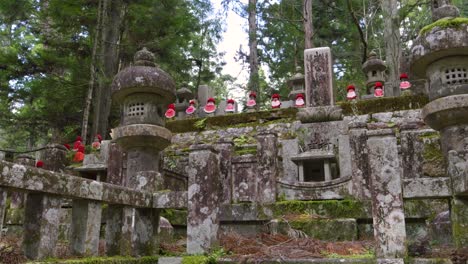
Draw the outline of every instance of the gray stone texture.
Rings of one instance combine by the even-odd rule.
[[[452,191],[450,178],[446,177],[435,177],[437,178],[423,177],[425,178],[409,179],[404,179],[402,182],[403,194],[404,198],[422,198],[445,197],[449,197],[452,195]]]
[[[220,164],[220,175],[219,175],[222,186],[222,195],[220,200],[221,204],[230,204],[232,201],[232,175],[231,166],[232,168],[231,160],[233,153],[233,148],[234,146],[232,141],[227,139],[222,139],[214,144],[214,148],[219,152]]]
[[[299,152],[298,138],[288,139],[279,140],[281,147],[280,151],[281,151],[280,155],[282,158],[282,164],[283,174],[281,179],[282,181],[292,183],[298,181],[298,167],[293,161],[292,163],[291,157],[297,155]]]
[[[109,148],[109,158],[107,162],[107,182],[111,184],[120,185],[126,185],[125,178],[126,172],[124,164],[126,164],[126,153],[124,153],[121,147],[117,143],[111,142]]]
[[[41,153],[41,160],[42,160],[44,164],[42,169],[59,172],[63,172],[64,169],[67,162],[66,157],[67,150],[63,145],[57,144],[51,144],[47,145],[45,150]]]
[[[135,210],[134,231],[133,229],[134,243],[134,255],[139,256],[146,256],[155,255],[159,253],[159,239],[158,232],[160,217],[160,210],[156,209],[152,209],[144,208],[146,209],[137,208]]]
[[[306,49],[304,52],[305,85],[307,106],[310,107],[334,105],[333,84],[332,59],[330,48],[326,47],[319,47],[321,48]]]
[[[107,211],[108,217],[106,223],[105,239],[106,243],[106,253],[108,256],[125,255],[132,255],[132,224],[133,208],[125,206],[115,205],[109,205]]]
[[[430,177],[441,177],[446,176],[446,166],[441,152],[440,139],[438,132],[431,129],[425,129],[423,130],[402,130],[400,135],[401,141],[401,149],[403,173],[403,177],[407,179],[413,178]]]
[[[72,254],[96,256],[98,255],[100,231],[101,225],[102,203],[93,201],[79,200],[74,200],[72,210],[71,232],[70,239],[70,249]]]
[[[367,143],[371,176],[372,209],[374,228],[374,235],[377,243],[376,248],[376,256],[379,258],[397,258],[404,257],[406,253],[405,245],[406,241],[405,220],[403,208],[403,200],[401,186],[401,179],[397,146],[397,142],[392,130],[367,131],[368,138]]]
[[[25,256],[30,259],[41,259],[54,256],[56,244],[58,240],[59,230],[59,219],[61,203],[61,199],[56,196],[47,195],[35,193],[29,193],[27,197],[25,209],[24,230],[23,241],[22,245]]]
[[[352,181],[352,194],[358,198],[366,200],[371,198],[371,174],[370,170],[368,150],[367,145],[367,129],[352,129],[349,131],[350,151],[350,155],[352,160],[351,165],[351,171],[353,176]]]
[[[318,106],[314,107],[309,107],[300,109],[296,117],[303,123],[313,123],[320,122],[335,121],[342,120],[343,116],[342,115],[342,111],[341,107],[337,106]]]
[[[376,82],[380,82],[384,84],[386,79],[385,76],[386,65],[382,60],[378,58],[376,53],[373,51],[371,51],[367,59],[362,66],[362,69],[365,74],[367,78],[366,83],[366,89],[367,95],[370,95],[370,98],[373,98],[374,90],[373,88]],[[387,91],[385,91],[385,95],[387,95]]]
[[[189,157],[189,177],[188,200],[187,246],[187,253],[192,254],[198,254],[208,252],[210,248],[216,245],[218,240],[219,222],[219,216],[220,196],[221,192],[219,174],[220,172],[218,154],[212,147],[205,145],[192,145]]]
[[[261,131],[257,136],[257,162],[258,162],[256,182],[257,190],[256,189],[257,197],[256,201],[261,204],[266,203],[270,203],[275,202],[276,198],[276,182],[278,178],[278,143],[276,134],[270,133],[267,131]]]
[[[251,154],[247,154],[249,155],[236,156],[231,160],[232,164],[232,174],[233,180],[232,184],[233,196],[233,203],[246,202],[254,202],[256,198],[256,186],[257,164],[257,157]]]
[[[209,86],[205,85],[200,85],[198,88],[197,95],[199,106],[203,107],[204,106],[206,105],[208,98],[213,97],[214,97],[214,95],[213,91]],[[201,112],[199,109],[199,113],[204,113],[203,109],[201,109]]]

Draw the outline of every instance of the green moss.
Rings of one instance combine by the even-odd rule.
[[[376,113],[383,112],[389,112],[402,110],[419,109],[421,108],[429,102],[429,99],[425,96],[401,96],[399,97],[389,97],[377,98],[366,100],[361,100],[354,102],[339,102],[338,104],[342,107],[343,111],[343,115],[359,115]]]
[[[116,257],[96,257],[77,259],[62,260],[56,259],[48,259],[40,263],[63,263],[84,264],[148,264],[157,263],[158,257],[156,256],[148,256],[139,258],[127,257],[123,257],[120,256]]]
[[[289,227],[295,230],[298,230],[306,234],[310,237],[316,239],[330,241],[354,241],[357,237],[357,226],[355,221],[342,220],[338,219],[327,219],[315,218],[305,215],[301,217],[296,220],[287,221],[286,223],[282,223],[282,225]]]
[[[444,18],[437,20],[437,21],[422,28],[419,34],[420,36],[426,34],[436,27],[441,28],[457,28],[457,29],[464,25],[468,25],[468,18],[458,17],[456,18]]]
[[[205,264],[206,262],[207,257],[205,256],[184,256],[182,260],[182,264]]]
[[[300,214],[319,215],[324,217],[337,218],[367,218],[369,215],[370,206],[359,201],[355,200],[327,200],[323,201],[284,201],[264,206],[272,211],[273,217],[277,218],[287,214]]]
[[[443,154],[438,141],[434,142],[434,140],[427,140],[424,144],[423,156],[424,160],[423,169],[424,174],[428,176],[437,177],[445,176],[446,162],[445,156]]]
[[[243,113],[211,117],[180,120],[166,122],[166,128],[175,133],[179,133],[192,132],[206,130],[229,127],[236,127],[249,126],[261,124],[268,125],[277,122],[284,122],[287,120],[291,120],[295,119],[298,110],[295,108],[289,108],[287,109],[277,109],[273,110],[248,113]]]
[[[187,223],[187,210],[166,209],[165,209],[161,211],[161,216],[166,218],[172,225],[178,225],[185,226]]]
[[[241,148],[243,149],[238,149],[234,151],[234,154],[238,156],[246,155],[250,154],[255,155],[257,154],[257,149],[255,148]]]

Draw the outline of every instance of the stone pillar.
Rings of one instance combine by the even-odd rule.
[[[230,204],[232,200],[232,181],[231,160],[233,152],[233,147],[234,145],[232,140],[228,139],[220,139],[214,146],[215,150],[219,152],[220,162],[220,179],[222,187],[222,193],[220,203],[223,204]]]
[[[189,175],[188,190],[188,208],[187,231],[187,253],[192,254],[198,254],[207,252],[218,242],[219,218],[219,210],[221,189],[219,176],[220,172],[218,154],[213,147],[206,145],[193,145],[190,147],[188,177]]]
[[[257,157],[258,167],[256,181],[257,190],[256,193],[256,201],[262,204],[265,203],[272,203],[276,201],[276,181],[278,177],[278,146],[277,135],[267,130],[259,131],[257,135]]]
[[[134,241],[133,240],[134,254],[137,256],[143,256],[154,255],[158,253],[159,249],[158,229],[160,216],[160,210],[149,208],[135,208],[135,214],[133,235]],[[139,171],[135,174],[134,172],[130,172],[131,169],[137,169],[132,166],[143,167],[143,164],[138,164],[134,162],[130,165],[132,155],[129,154],[129,161],[127,171],[127,175],[129,175],[128,184],[129,188],[139,191],[154,192],[163,189],[163,180],[162,176],[159,172],[146,170],[144,171]],[[156,155],[153,159],[153,166],[157,169],[159,161],[159,152],[155,151],[154,154]],[[143,158],[141,161],[146,162]],[[141,150],[137,153],[141,154]]]
[[[214,96],[212,89],[207,85],[200,85],[198,88],[197,99],[198,97],[198,102],[201,112],[203,112],[203,108],[206,104],[208,99],[209,98]]]
[[[366,124],[365,120],[360,121],[356,120],[349,123],[349,135],[350,155],[352,160],[351,164],[352,186],[352,191],[353,195],[357,197],[361,200],[367,200],[371,198],[370,185],[371,185],[368,153],[367,144],[367,133]]]
[[[306,103],[308,107],[325,106],[334,105],[333,84],[332,60],[330,48],[326,47],[308,49],[304,51],[305,86],[306,94]]]
[[[85,255],[98,256],[99,243],[102,208],[102,203],[88,200],[73,200],[71,229],[70,242],[70,248],[73,255]]]
[[[298,171],[298,167],[291,159],[291,157],[296,155],[299,153],[299,149],[298,138],[288,139],[279,140],[282,146],[281,151],[282,161],[282,165],[284,173],[283,178],[284,181],[292,183],[297,182],[299,178],[298,176],[298,172],[301,173],[302,169]]]
[[[105,233],[106,237],[106,255],[111,256],[119,255],[126,256],[131,255],[132,251],[132,228],[133,208],[127,206],[113,205],[109,205],[107,212],[108,216],[106,224],[106,229]]]
[[[132,217],[133,211],[130,207],[108,204],[105,235],[106,245],[106,253],[108,256],[121,255],[131,255],[132,223]],[[115,143],[111,143],[109,149],[109,158],[107,162],[107,182],[111,184],[120,185],[126,185],[125,176],[126,173],[123,168],[126,161],[126,156],[121,147]]]
[[[374,231],[375,239],[377,243],[376,250],[376,255],[379,260],[378,263],[403,263],[403,258],[406,253],[406,249],[405,245],[406,241],[405,220],[403,205],[401,175],[397,146],[397,142],[394,133],[391,129],[367,131],[368,140],[367,145],[369,152],[369,160],[371,175],[372,208]]]
[[[25,197],[24,193],[15,192],[11,192],[10,210],[14,209],[14,210],[22,208],[24,208]],[[35,166],[35,160],[32,156],[26,155],[18,155],[15,160],[15,163],[33,167]]]
[[[59,229],[59,223],[61,203],[61,199],[57,196],[35,193],[29,193],[26,200],[24,226],[23,244],[22,245],[25,256],[31,259],[40,259],[54,256],[55,247],[58,239]],[[63,171],[65,166],[66,154],[66,149],[63,145],[52,144],[43,152],[42,159],[44,163],[43,169],[55,171]]]
[[[456,246],[458,248],[466,247],[468,244],[468,199],[465,197],[456,197],[452,199],[451,206],[451,215],[450,213],[451,219],[453,239]]]

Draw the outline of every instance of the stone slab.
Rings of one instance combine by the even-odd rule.
[[[330,48],[326,47],[319,47],[321,48],[306,49],[304,52],[305,85],[307,106],[315,107],[316,106],[321,106],[334,105],[333,84],[332,58]]]
[[[158,264],[181,264],[183,259],[182,257],[159,257],[158,260]]]
[[[449,197],[452,195],[451,186],[451,182],[450,178],[446,177],[431,178],[425,177],[426,178],[406,179],[403,180],[403,198],[434,198]]]

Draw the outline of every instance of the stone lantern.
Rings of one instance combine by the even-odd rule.
[[[468,115],[468,22],[448,27],[439,27],[436,22],[428,26],[424,32],[418,36],[411,50],[413,72],[416,76],[425,77],[429,82],[429,97],[430,101],[422,110],[422,116],[425,122],[432,128],[441,132],[441,148],[448,160],[448,168],[447,172],[451,179],[452,190],[453,194],[451,216],[452,228],[457,235],[453,237],[456,246],[468,246],[468,230],[466,226],[468,219]],[[433,17],[441,18],[442,10],[450,10],[451,16],[459,12],[445,0],[433,1]]]
[[[385,64],[381,59],[377,58],[377,54],[373,51],[371,51],[366,62],[362,65],[362,69],[367,77],[366,86],[366,95],[361,98],[373,98],[373,88],[376,82],[385,83],[385,72],[386,68],[387,68]]]
[[[134,55],[134,65],[124,69],[115,76],[112,85],[113,100],[119,104],[123,110],[121,117],[121,125],[113,130],[113,138],[127,153],[127,187],[139,191],[156,192],[162,183],[161,176],[159,172],[160,152],[170,144],[172,136],[171,132],[164,127],[163,112],[167,105],[174,102],[176,98],[175,84],[172,78],[154,63],[155,56],[144,47]],[[159,211],[155,209],[135,209],[134,235],[134,249],[137,255],[150,255],[158,247],[154,245],[157,240],[153,236],[157,233],[159,218]]]
[[[296,69],[296,74],[293,75],[287,82],[288,86],[292,89],[288,96],[290,100],[295,100],[297,95],[300,94],[305,94],[304,86],[305,84],[305,78],[303,74],[301,72],[301,67],[297,66]]]

